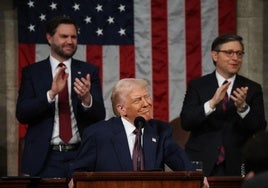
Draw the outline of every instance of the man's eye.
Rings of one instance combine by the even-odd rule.
[[[138,103],[142,100],[140,99],[135,99],[134,102],[135,103],[137,104]]]
[[[233,55],[234,52],[232,51],[227,51],[225,52],[229,55]]]
[[[237,52],[237,54],[238,56],[242,56],[243,54],[243,52],[239,52],[241,51]]]

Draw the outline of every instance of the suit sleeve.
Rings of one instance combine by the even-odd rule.
[[[177,171],[193,171],[194,169],[186,153],[175,141],[172,136],[172,130],[171,128],[167,131],[167,135],[166,137],[164,146],[165,150],[164,154],[165,156],[165,162],[172,170]]]
[[[206,118],[205,112],[204,109],[204,103],[208,101],[202,101],[201,99],[200,92],[194,83],[195,82],[189,82],[188,89],[187,89],[183,104],[182,109],[180,116],[182,125],[183,128],[188,131],[197,128],[198,125],[202,124],[202,123]]]
[[[104,119],[106,114],[104,104],[101,86],[99,75],[99,71],[97,67],[93,66],[95,67],[92,66],[89,71],[90,72],[91,86],[90,92],[92,96],[92,105],[89,109],[85,110],[86,109],[82,106],[82,102],[80,100],[78,103],[78,118],[77,118],[80,122],[80,124],[84,122],[88,122],[85,124],[91,124],[99,121]]]
[[[74,161],[70,164],[69,168],[69,172],[67,178],[71,179],[72,174],[76,171],[93,171],[95,170],[96,158],[96,149],[97,151],[96,144],[94,134],[94,129],[93,131],[92,127],[87,127],[89,128],[85,129],[84,135],[82,141],[82,142],[79,148],[78,153]]]
[[[266,125],[265,115],[264,110],[264,106],[263,93],[260,85],[258,84],[253,84],[249,86],[249,88],[248,95],[246,101],[249,106],[250,106],[250,110],[248,114],[243,118],[245,119],[241,119],[241,124],[242,128],[246,128],[248,130],[253,133],[256,133],[257,131],[265,129]]]
[[[33,67],[27,67],[23,69],[22,74],[21,85],[19,91],[18,100],[17,98],[16,115],[17,119],[22,123],[28,124],[32,124],[37,121],[41,119],[45,119],[48,117],[53,117],[54,107],[55,103],[48,103],[47,96],[47,92],[49,89],[51,83],[47,84],[49,82],[47,81],[40,80],[41,78],[38,78],[38,73],[35,65],[34,69]],[[51,80],[49,79],[44,78],[42,79]]]

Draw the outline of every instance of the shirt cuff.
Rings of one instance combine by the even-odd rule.
[[[204,108],[205,114],[207,117],[209,115],[216,110],[216,108],[212,109],[210,106],[209,101],[208,101],[204,104]]]
[[[250,110],[250,106],[248,106],[247,110],[246,110],[243,112],[238,112],[237,110],[237,112],[242,119],[248,114]]]
[[[82,103],[81,103],[85,110],[91,108],[93,103],[92,96],[91,94],[90,97],[91,98],[90,102],[91,100],[90,105],[86,105]]]
[[[55,102],[55,98],[52,100],[49,95],[49,91],[47,91],[47,99],[49,104],[50,102],[50,104],[54,102]]]

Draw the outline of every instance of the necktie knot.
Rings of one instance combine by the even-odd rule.
[[[222,85],[223,85],[229,82],[227,81],[229,80],[225,80]]]
[[[63,63],[59,63],[58,66],[59,67],[65,67],[67,66]]]
[[[140,131],[140,130],[136,128],[133,132],[136,136],[139,135]]]

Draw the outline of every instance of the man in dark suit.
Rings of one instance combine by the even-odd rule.
[[[142,133],[142,139],[141,143],[143,150],[144,168],[141,170],[153,170],[164,169],[164,164],[166,164],[173,170],[179,171],[188,170],[194,170],[185,152],[176,142],[172,137],[172,129],[170,125],[161,121],[153,119],[153,105],[151,96],[149,92],[148,82],[142,79],[129,78],[120,80],[114,87],[111,98],[113,109],[117,117],[114,117],[106,121],[101,121],[87,128],[84,133],[78,155],[76,159],[70,166],[71,169],[70,178],[73,171],[133,171],[134,167],[133,162],[135,133],[133,133],[136,127],[134,121],[139,115],[146,120],[144,128],[141,129]],[[70,187],[72,187],[72,180],[70,183]]]
[[[73,59],[72,57],[77,48],[77,33],[78,29],[74,21],[67,17],[62,16],[54,18],[47,23],[46,37],[50,48],[50,54],[48,58],[42,61],[28,66],[23,69],[20,89],[17,103],[16,116],[19,121],[24,124],[29,124],[25,138],[21,167],[21,173],[24,175],[45,177],[65,177],[69,164],[74,158],[80,143],[84,128],[96,122],[105,118],[105,111],[100,82],[98,68],[92,64]],[[66,98],[65,103],[67,107],[63,114],[60,110],[60,96],[63,92],[66,87]],[[70,129],[66,136],[62,136],[61,125],[63,115],[68,119],[62,124],[70,126],[64,130]]]
[[[253,177],[245,180],[242,183],[241,188],[267,188],[268,186],[268,171],[260,173],[259,173]]]
[[[261,131],[253,137],[247,141],[244,147],[243,148],[243,158],[245,166],[245,177],[242,186],[244,188],[252,187],[257,188],[268,187],[268,136],[268,132],[266,131]]]
[[[190,160],[202,161],[205,174],[207,176],[241,175],[242,155],[241,151],[244,143],[258,131],[265,129],[266,123],[264,113],[264,106],[262,88],[258,83],[237,74],[241,66],[244,53],[244,45],[240,36],[231,34],[226,34],[217,37],[212,43],[211,52],[211,56],[215,66],[216,70],[212,73],[193,80],[189,82],[188,87],[183,104],[182,110],[180,115],[183,128],[191,133],[185,148]]]

